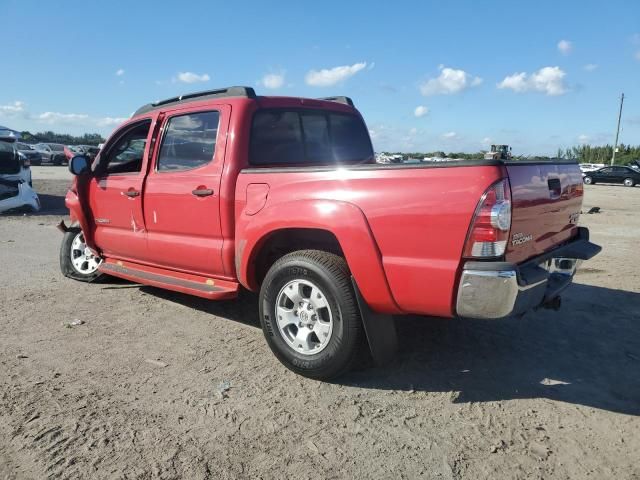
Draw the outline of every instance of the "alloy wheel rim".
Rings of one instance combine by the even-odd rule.
[[[285,284],[278,293],[275,309],[276,319],[280,335],[290,348],[302,355],[314,355],[324,350],[329,343],[333,332],[333,315],[327,298],[323,291],[315,284],[307,280],[295,279]]]
[[[71,263],[77,272],[83,275],[89,275],[95,272],[98,268],[102,260],[99,257],[95,256],[87,246],[82,232],[79,232],[74,238],[71,245],[70,254]]]

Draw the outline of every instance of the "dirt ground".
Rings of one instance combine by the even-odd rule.
[[[46,209],[36,216],[0,216],[0,478],[312,478],[467,478],[640,479],[640,268],[638,241],[640,234],[640,187],[587,186],[584,211],[597,205],[602,213],[581,216],[581,223],[591,228],[593,240],[605,247],[602,254],[582,267],[573,286],[565,293],[561,311],[538,311],[522,318],[502,321],[446,320],[422,317],[397,318],[401,352],[388,368],[360,370],[330,384],[300,378],[282,367],[268,349],[258,326],[256,297],[247,293],[240,300],[215,303],[115,280],[87,285],[61,277],[58,266],[59,234],[54,226],[64,215],[65,180],[35,180]],[[69,326],[77,319],[85,324]]]

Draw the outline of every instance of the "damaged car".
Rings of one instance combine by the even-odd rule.
[[[16,141],[18,138],[13,131],[6,129],[0,129],[0,213],[19,210],[36,211],[40,210],[40,202],[38,196],[31,186],[31,171],[28,160],[21,156],[16,146]]]

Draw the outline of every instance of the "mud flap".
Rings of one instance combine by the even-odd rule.
[[[383,366],[391,362],[397,353],[398,345],[395,321],[392,315],[373,312],[363,298],[353,277],[351,277],[363,324],[372,357],[376,366]]]

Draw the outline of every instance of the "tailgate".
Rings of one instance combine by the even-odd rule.
[[[506,252],[506,261],[518,263],[545,252],[566,241],[577,234],[577,223],[582,203],[583,187],[581,171],[576,163],[551,162],[527,163],[512,162],[506,164],[512,195],[512,221],[509,241]]]

